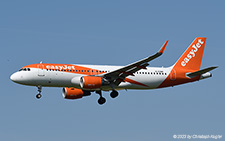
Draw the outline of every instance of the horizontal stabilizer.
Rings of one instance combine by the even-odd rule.
[[[187,76],[191,78],[201,75],[210,71],[218,67],[218,66],[214,67],[211,67],[197,71],[196,72],[188,73]]]

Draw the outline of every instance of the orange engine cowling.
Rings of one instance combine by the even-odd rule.
[[[102,77],[90,76],[83,76],[82,78],[81,76],[80,83],[81,88],[88,89],[96,89],[101,87],[103,83]]]
[[[66,99],[78,99],[83,97],[84,96],[89,96],[91,94],[90,91],[84,91],[80,89],[74,88],[69,88],[65,87],[67,88],[63,88],[63,97]]]

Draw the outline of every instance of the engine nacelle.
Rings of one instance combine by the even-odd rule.
[[[102,77],[92,76],[82,76],[80,79],[80,84],[81,88],[88,89],[96,89],[100,88],[103,84],[103,79]]]
[[[65,87],[67,88],[63,88],[63,97],[66,99],[78,99],[83,97],[84,96],[89,96],[91,94],[90,91],[85,91],[80,89],[74,88],[69,88]]]

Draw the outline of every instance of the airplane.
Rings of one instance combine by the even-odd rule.
[[[208,72],[218,67],[217,66],[205,68],[200,70],[201,63],[205,45],[206,43],[206,37],[197,37],[190,45],[183,54],[178,60],[175,64],[169,67],[147,67],[149,64],[149,62],[157,58],[163,54],[166,47],[168,43],[168,39],[164,44],[158,52],[146,58],[142,59],[138,61],[125,66],[89,65],[67,64],[55,64],[41,63],[28,65],[23,67],[18,71],[12,74],[10,78],[13,82],[24,85],[32,86],[36,86],[38,89],[38,93],[36,96],[37,100],[41,98],[42,87],[63,87],[62,94],[65,99],[79,99],[86,96],[90,96],[92,92],[94,92],[99,95],[98,103],[101,105],[105,103],[106,99],[102,95],[102,91],[110,91],[110,97],[115,98],[119,95],[118,90],[126,89],[137,89],[142,90],[151,89],[155,89],[173,86],[196,81],[211,77],[212,77],[212,73]]]

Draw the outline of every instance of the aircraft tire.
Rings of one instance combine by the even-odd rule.
[[[98,99],[98,103],[101,105],[105,103],[106,101],[107,100],[103,97],[101,97]]]
[[[38,99],[39,99],[43,96],[41,94],[37,94],[36,97]]]
[[[110,94],[111,98],[116,98],[119,94],[117,91],[113,90]]]

